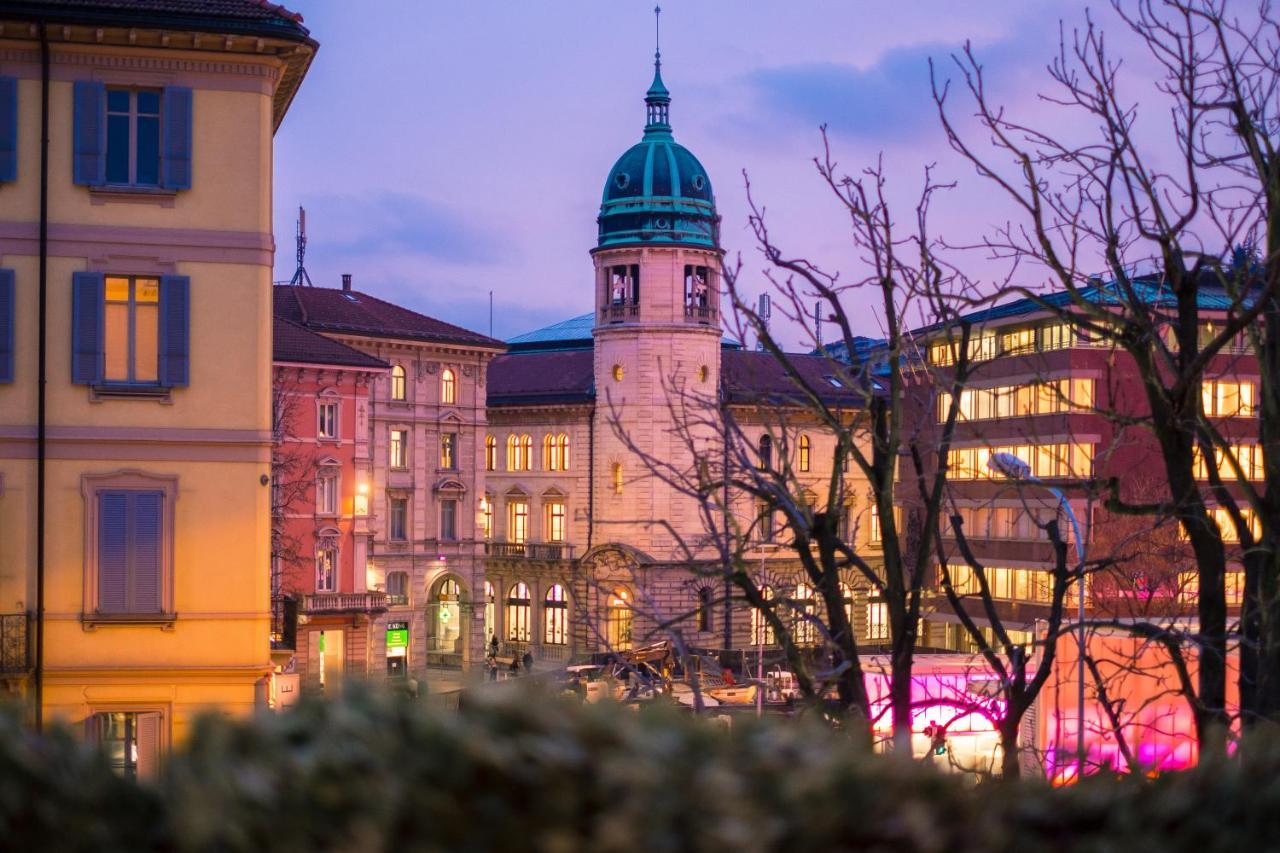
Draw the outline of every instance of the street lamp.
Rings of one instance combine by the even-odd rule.
[[[1009,452],[994,452],[990,456],[986,465],[990,470],[1012,481],[1040,486],[1052,494],[1059,501],[1059,506],[1066,514],[1071,524],[1078,563],[1077,574],[1079,578],[1078,601],[1078,687],[1077,754],[1078,763],[1077,780],[1084,776],[1086,753],[1084,735],[1085,705],[1085,656],[1086,652],[1085,605],[1085,578],[1086,544],[1082,536],[1077,518],[1068,500],[1061,490],[1045,483],[1032,474],[1031,467],[1026,461]]]

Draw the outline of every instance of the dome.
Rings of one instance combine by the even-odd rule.
[[[668,119],[669,94],[661,79],[659,61],[655,66],[654,82],[646,94],[648,120],[642,140],[622,154],[608,174],[603,191],[599,218],[599,247],[654,244],[688,245],[714,249],[718,248],[718,222],[710,180],[701,164],[689,150],[674,141]]]

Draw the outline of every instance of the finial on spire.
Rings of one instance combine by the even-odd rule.
[[[670,95],[661,78],[660,27],[661,6],[655,6],[655,71],[653,83],[646,94],[647,116],[646,133],[671,133],[668,121],[668,107],[670,100]]]
[[[660,17],[661,9],[660,5],[655,5],[654,14],[655,12],[655,63],[660,65]]]

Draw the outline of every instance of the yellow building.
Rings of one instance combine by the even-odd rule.
[[[167,744],[183,738],[193,714],[208,707],[241,714],[253,709],[270,669],[268,564],[271,377],[272,138],[317,48],[298,16],[256,0],[72,2],[18,0],[0,5],[0,613],[0,660],[11,688],[25,693],[37,725],[55,719],[83,725],[88,735],[105,740],[124,771],[146,773]]]

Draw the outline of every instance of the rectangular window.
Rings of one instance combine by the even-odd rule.
[[[104,378],[106,382],[131,384],[156,384],[159,379],[159,309],[160,281],[156,278],[105,276],[104,336]]]
[[[565,542],[566,505],[562,502],[557,501],[546,504],[546,516],[545,520],[546,528],[546,542]]]
[[[323,515],[336,515],[338,511],[338,477],[331,475],[321,475],[317,480],[317,513]]]
[[[338,439],[338,404],[334,402],[326,402],[318,404],[318,415],[317,434],[319,438],[330,439]]]
[[[389,501],[389,539],[396,541],[405,541],[407,537],[407,498],[399,497],[392,497]]]
[[[98,611],[107,614],[160,614],[163,608],[163,540],[165,497],[164,491],[122,490],[103,490],[97,494],[98,508]]]
[[[522,544],[527,541],[528,529],[528,503],[521,500],[508,501],[508,541],[517,544]]]
[[[756,526],[757,542],[764,544],[774,542],[774,514],[772,508],[768,503],[760,502],[756,508]]]
[[[138,186],[159,186],[161,181],[161,92],[156,90],[111,88],[106,91],[106,180],[107,184]]]
[[[337,587],[336,579],[337,563],[337,552],[335,548],[326,547],[318,550],[316,557],[316,592],[335,592]]]
[[[440,539],[450,541],[457,539],[457,507],[458,501],[454,499],[445,499],[441,501],[440,520]]]
[[[92,714],[90,718],[90,737],[102,747],[113,770],[122,777],[133,779],[151,779],[156,775],[160,754],[163,718],[160,712],[115,711]]]
[[[1224,380],[1207,380],[1202,383],[1202,393],[1204,412],[1208,417],[1251,417],[1256,414],[1253,383]]]
[[[1035,351],[1036,343],[1036,330],[1032,328],[1025,328],[1001,333],[1001,350],[1004,355],[1015,355]]]
[[[440,455],[440,468],[451,470],[456,468],[456,455],[457,433],[451,432],[447,432],[441,434]]]
[[[948,453],[948,478],[955,480],[983,479],[1004,476],[993,472],[987,467],[991,456],[996,453],[1012,454],[1028,464],[1033,475],[1044,478],[1087,478],[1092,470],[1093,444],[1062,444],[1020,445],[952,449]]]
[[[388,463],[391,468],[407,468],[407,431],[403,429],[392,429],[390,433]]]
[[[486,471],[496,471],[496,454],[497,446],[496,441],[493,436],[486,436],[485,445],[485,467]]]
[[[482,527],[483,536],[487,540],[492,538],[493,532],[493,501],[492,497],[486,496],[481,503]]]
[[[887,604],[882,601],[871,600],[867,604],[866,611],[867,619],[866,636],[869,641],[882,641],[890,639],[890,629]]]

